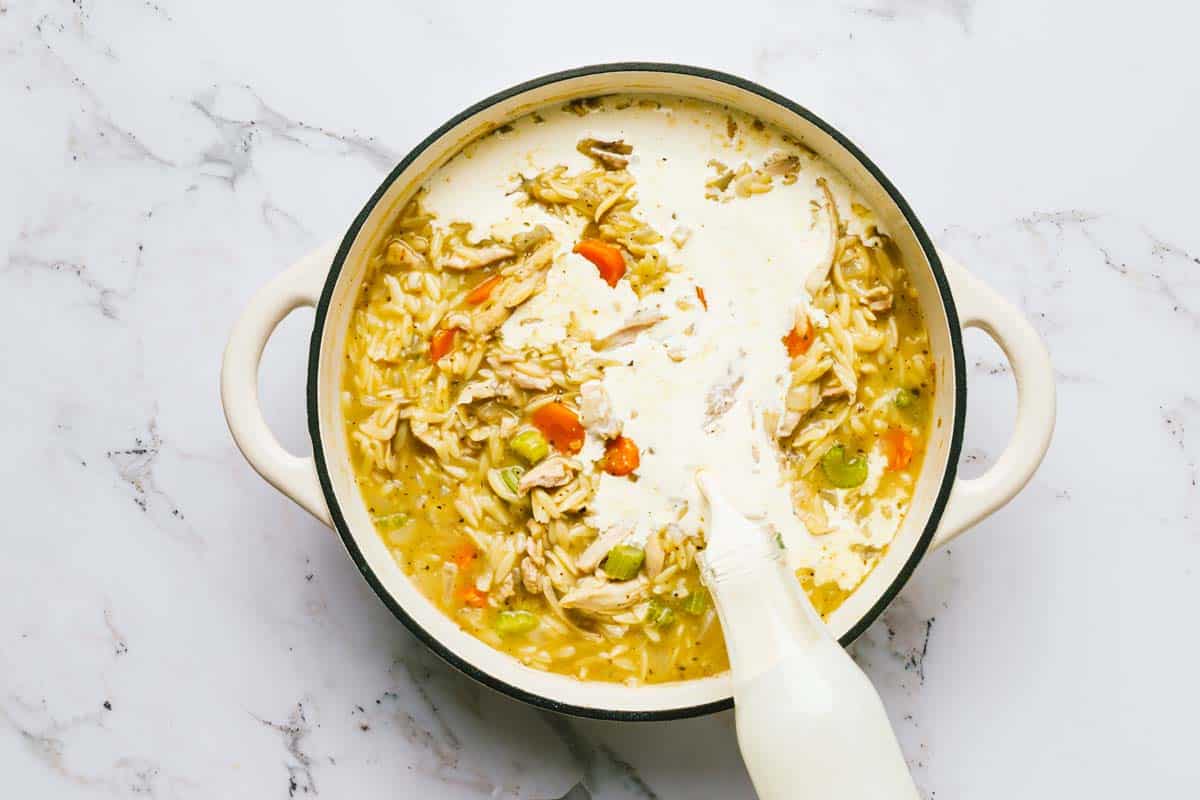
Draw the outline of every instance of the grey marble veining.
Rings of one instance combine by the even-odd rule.
[[[0,0],[0,329],[4,339],[3,500],[0,624],[0,764],[16,797],[751,798],[728,713],[673,723],[619,725],[557,717],[500,697],[446,667],[411,637],[369,591],[333,536],[255,477],[232,446],[219,409],[215,380],[226,333],[253,290],[314,245],[339,235],[393,163],[432,128],[473,100],[534,75],[582,63],[639,58],[697,63],[743,74],[793,97],[848,132],[900,186],[940,245],[1026,311],[1055,357],[1061,410],[1056,436],[1043,468],[1018,500],[925,563],[890,609],[853,648],[882,692],[918,781],[930,798],[1188,796],[1200,778],[1192,750],[1200,586],[1200,237],[1195,226],[1200,76],[1192,41],[1196,12],[1161,2],[1120,4],[897,0],[815,4],[661,5],[466,4]],[[969,334],[970,405],[962,471],[978,475],[1006,443],[1014,405],[1011,375],[997,347]],[[268,417],[285,444],[306,451],[302,395],[309,314],[297,313],[269,345],[261,388]]]

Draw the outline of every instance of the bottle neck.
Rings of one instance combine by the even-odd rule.
[[[698,479],[709,503],[710,523],[706,548],[699,556],[703,580],[712,594],[722,625],[735,683],[747,681],[779,665],[784,659],[830,638],[821,621],[804,595],[798,581],[782,564],[782,551],[770,529],[744,516],[704,475]]]
[[[704,577],[719,615],[735,681],[746,681],[775,667],[779,662],[798,648],[813,647],[828,637],[823,623],[812,608],[797,579],[784,567],[778,548],[772,547],[773,553],[765,549],[747,551],[744,558],[704,565]]]

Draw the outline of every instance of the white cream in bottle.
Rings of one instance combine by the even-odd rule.
[[[696,479],[708,506],[707,549],[699,555],[703,579],[711,593],[720,618],[731,666],[739,747],[760,800],[808,797],[847,800],[919,800],[917,792],[881,701],[869,679],[831,635],[811,605],[795,577],[783,567],[780,548],[766,528],[742,515],[722,494],[713,473],[701,472]]]

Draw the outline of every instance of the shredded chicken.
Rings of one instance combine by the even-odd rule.
[[[385,407],[377,409],[370,417],[359,424],[359,430],[368,437],[381,441],[391,440],[395,434],[400,416],[399,411],[400,401],[395,401]]]
[[[515,370],[509,373],[513,383],[522,388],[538,391],[543,391],[547,390],[553,386],[553,379],[549,376],[535,376]]]
[[[500,435],[506,439],[511,437],[515,432],[520,423],[516,417],[510,416],[505,416],[500,420],[499,431]]]
[[[438,450],[442,447],[442,443],[435,430],[430,427],[428,423],[415,419],[410,419],[409,424],[411,431],[416,438],[434,450]]]
[[[466,434],[467,439],[476,443],[481,443],[487,441],[498,434],[497,426],[481,425],[467,431]]]
[[[473,314],[471,330],[479,337],[502,325],[513,310],[536,292],[544,282],[546,273],[551,265],[556,248],[554,240],[548,240],[539,245],[513,267],[506,268],[501,272],[503,279],[490,296]]]
[[[829,239],[825,255],[808,276],[805,283],[805,287],[809,294],[815,296],[827,279],[834,263],[840,237],[841,223],[836,204],[825,178],[819,178],[817,182],[825,197],[824,209],[826,214],[829,231]]]
[[[530,230],[519,234],[513,237],[512,242],[513,247],[521,254],[527,253],[551,238],[551,233],[545,226],[539,224]]]
[[[457,400],[457,405],[466,405],[479,400],[489,399],[500,396],[505,397],[511,397],[513,393],[511,386],[493,378],[486,378],[468,383],[461,391]]]
[[[577,145],[578,151],[592,158],[608,170],[619,170],[625,168],[628,164],[634,148],[622,140],[605,141],[592,138],[586,138],[579,141]]]
[[[666,319],[667,315],[659,308],[639,308],[625,322],[619,329],[593,344],[594,350],[606,350],[626,345],[634,341],[638,335],[647,329]]]
[[[596,379],[582,384],[580,399],[581,424],[595,435],[607,439],[614,438],[621,434],[622,422],[614,417],[610,398],[602,383]]]
[[[556,455],[545,459],[523,475],[518,484],[519,493],[525,493],[536,487],[547,488],[562,486],[569,482],[580,469],[580,465],[575,461]]]
[[[641,600],[648,594],[649,581],[643,574],[632,580],[621,582],[609,582],[593,576],[584,577],[569,591],[561,598],[561,605],[565,608],[574,608],[582,611],[602,614],[615,612],[629,607]]]
[[[389,243],[385,252],[385,261],[390,266],[400,266],[412,268],[422,268],[426,266],[426,261],[424,257],[401,239],[395,239]]]
[[[600,635],[580,628],[568,617],[555,594],[552,579],[548,576],[542,576],[542,591],[552,611],[568,627],[587,641],[596,642],[604,641]]]
[[[850,395],[850,391],[845,385],[840,382],[831,382],[824,387],[821,391],[820,396],[821,400]]]
[[[785,410],[778,423],[775,433],[776,437],[783,438],[790,436],[807,413],[821,403],[821,395],[819,387],[814,382],[791,386],[785,399]]]
[[[876,313],[884,313],[891,310],[893,306],[893,297],[891,289],[885,285],[881,284],[876,286],[864,293],[867,308]]]
[[[464,244],[454,246],[450,254],[437,260],[437,266],[441,268],[462,271],[478,269],[514,255],[514,251],[509,247],[501,245],[491,245],[480,247],[472,247]]]
[[[591,572],[598,566],[612,548],[620,544],[628,537],[632,530],[632,526],[627,523],[623,523],[614,525],[600,534],[595,539],[576,560],[576,566],[583,572]]]
[[[500,299],[504,306],[509,309],[514,309],[534,294],[541,286],[544,281],[546,272],[550,265],[554,247],[551,243],[534,252],[527,263],[520,269],[513,273],[509,281],[503,286]],[[540,254],[544,255],[544,261],[539,261],[534,258]]]
[[[541,592],[541,578],[538,566],[528,555],[521,560],[520,569],[523,586],[528,593],[535,595]]]
[[[501,605],[507,600],[515,595],[515,570],[510,570],[504,579],[493,590],[489,599],[498,605]]]

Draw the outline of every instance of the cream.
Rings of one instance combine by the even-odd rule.
[[[639,300],[627,281],[611,288],[600,276],[594,265],[583,257],[573,253],[560,255],[548,273],[545,285],[539,293],[518,308],[501,328],[501,338],[506,345],[515,349],[531,347],[541,349],[549,349],[566,338],[569,331],[576,338],[593,341],[602,339],[618,329],[639,308]]]
[[[632,523],[631,542],[643,542],[649,532],[674,523],[688,536],[702,536],[707,525],[694,473],[702,467],[711,470],[739,510],[776,530],[786,544],[789,567],[813,567],[818,577],[853,589],[869,566],[853,548],[892,536],[898,516],[883,537],[883,519],[865,528],[833,511],[834,531],[818,537],[810,534],[795,514],[770,433],[762,428],[764,412],[781,412],[789,362],[780,338],[792,325],[798,307],[808,307],[805,278],[825,254],[830,236],[824,216],[813,212],[823,197],[815,179],[824,176],[842,208],[849,209],[856,196],[841,176],[807,155],[794,185],[778,179],[769,193],[722,202],[706,199],[704,183],[715,173],[707,163],[714,158],[734,169],[745,160],[755,166],[774,151],[796,152],[772,130],[755,131],[744,118],[734,143],[726,135],[726,114],[717,106],[666,100],[661,108],[634,107],[581,116],[559,111],[544,111],[542,124],[525,117],[506,133],[493,135],[468,148],[433,177],[425,203],[444,221],[469,221],[477,238],[546,225],[564,246],[541,292],[516,311],[499,332],[506,346],[547,348],[569,335],[596,340],[619,328],[638,308],[660,308],[668,318],[639,334],[631,344],[606,352],[616,363],[606,368],[602,382],[615,414],[642,454],[636,480],[601,473],[588,520],[600,529]],[[566,251],[581,235],[583,223],[554,216],[535,204],[521,205],[516,173],[531,174],[564,163],[573,171],[592,167],[592,162],[573,149],[577,140],[587,137],[624,140],[635,148],[629,171],[635,176],[639,213],[666,239],[658,246],[678,271],[665,289],[639,301],[626,281],[611,289],[587,260]],[[590,433],[581,459],[589,468],[603,453],[603,441]],[[824,314],[813,314],[814,325],[827,326]],[[697,287],[703,287],[708,310],[698,300]],[[871,459],[873,475],[881,469],[877,458]]]

